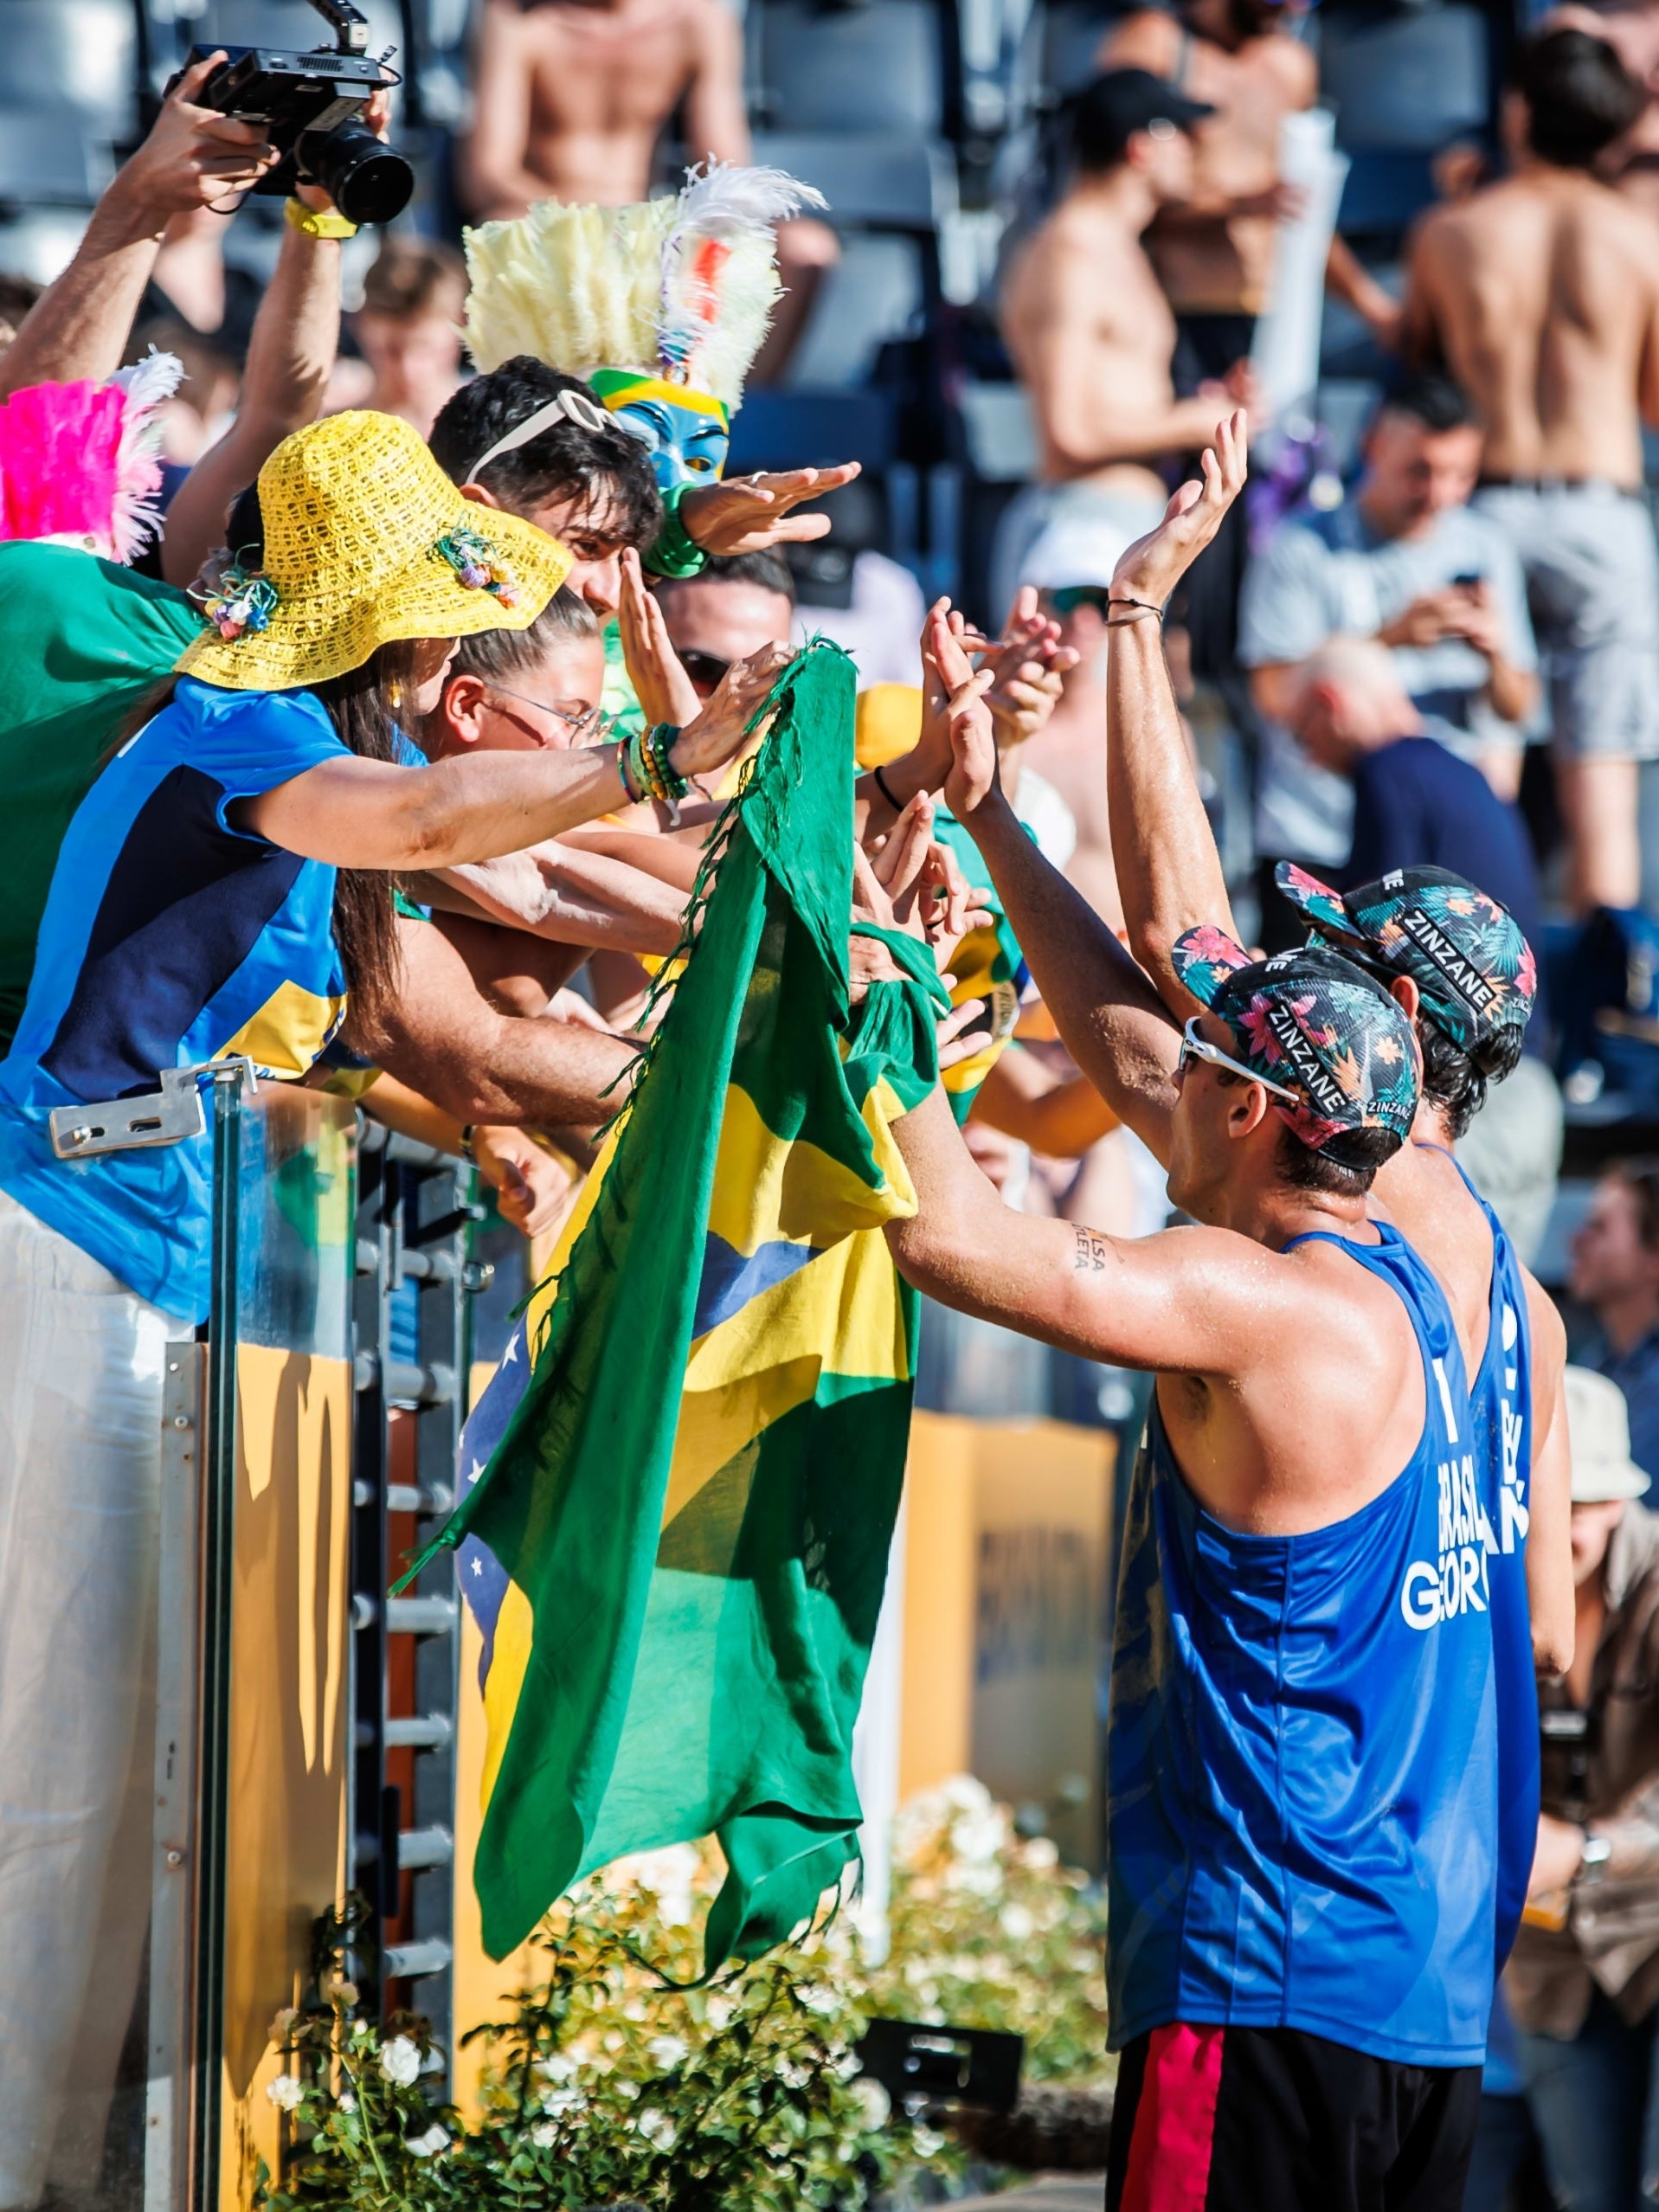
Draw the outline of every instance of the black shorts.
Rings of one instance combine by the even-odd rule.
[[[1106,2199],[1107,2212],[1461,2212],[1480,2099],[1480,2067],[1436,2068],[1382,2061],[1302,2031],[1176,2023],[1135,2038],[1122,2054],[1112,2126]]]

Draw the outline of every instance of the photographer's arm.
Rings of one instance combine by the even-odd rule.
[[[192,581],[207,553],[223,543],[226,513],[237,495],[255,479],[264,461],[285,437],[316,420],[337,355],[340,318],[340,242],[306,235],[286,228],[274,273],[253,325],[237,415],[228,431],[194,466],[169,506],[161,550],[165,579],[182,588]]]
[[[119,369],[170,217],[248,191],[276,157],[257,125],[231,119],[194,104],[195,94],[225,56],[220,52],[191,67],[165,101],[151,131],[102,195],[71,262],[34,305],[0,363],[0,397],[40,382],[105,381]]]

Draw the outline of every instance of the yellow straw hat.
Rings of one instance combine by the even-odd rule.
[[[537,618],[570,570],[573,556],[557,539],[514,516],[462,498],[410,424],[384,414],[357,410],[331,416],[290,436],[267,460],[257,479],[264,534],[263,568],[252,572],[234,565],[207,608],[210,626],[176,664],[179,673],[234,690],[280,690],[324,681],[362,666],[380,645],[399,640],[462,637],[496,628],[524,630]]]

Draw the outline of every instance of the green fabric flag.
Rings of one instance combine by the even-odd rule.
[[[575,1879],[617,1855],[718,1832],[730,1868],[706,1932],[706,1963],[759,1955],[807,1916],[855,1852],[859,1812],[849,1756],[902,1484],[912,1393],[917,1302],[894,1272],[881,1225],[914,1211],[914,1195],[888,1127],[937,1080],[934,1019],[945,998],[924,947],[894,942],[907,981],[878,984],[849,1007],[853,674],[839,649],[817,644],[795,658],[773,692],[770,730],[734,815],[699,932],[630,1105],[592,1179],[551,1307],[529,1316],[528,1352],[505,1360],[463,1437],[461,1502],[441,1540],[460,1546],[460,1582],[484,1628],[488,1748],[476,1881],[486,1949],[505,1957]]]

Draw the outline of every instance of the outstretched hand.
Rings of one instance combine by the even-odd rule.
[[[954,624],[946,602],[942,601],[931,611],[924,638],[923,658],[930,682],[942,696],[939,713],[950,749],[950,762],[942,781],[945,801],[960,821],[968,820],[997,782],[997,755],[992,712],[986,698],[995,678],[990,667],[974,672],[962,635]]]
[[[695,720],[701,709],[701,701],[672,645],[660,604],[646,588],[637,551],[629,547],[621,555],[621,593],[618,613],[624,664],[648,724],[669,723],[682,729]]]
[[[1129,546],[1120,556],[1112,577],[1111,594],[1161,608],[1199,553],[1214,539],[1225,516],[1247,480],[1247,417],[1240,408],[1218,424],[1214,445],[1201,455],[1202,481],[1188,480],[1170,498],[1159,527]]]
[[[978,902],[985,894],[969,888],[951,850],[933,839],[934,807],[926,794],[917,794],[905,806],[891,830],[871,853],[855,846],[853,856],[853,916],[888,929],[902,931],[930,946],[939,969],[946,972],[962,938],[971,930],[989,926],[993,917]],[[850,961],[855,1002],[872,980],[898,980],[902,972],[881,941],[854,935],[851,941]],[[947,987],[955,979],[944,973]]]
[[[1059,623],[1039,613],[1038,589],[1030,584],[1020,588],[1002,635],[980,654],[980,667],[992,672],[993,682],[987,696],[999,749],[1024,744],[1046,726],[1062,694],[1064,676],[1078,665],[1081,657],[1076,649],[1061,645]]]
[[[810,542],[830,533],[831,518],[822,514],[794,516],[793,508],[847,484],[860,473],[860,464],[854,462],[836,466],[751,474],[691,489],[684,496],[678,513],[683,527],[698,545],[711,555],[727,556],[762,550],[781,543]]]
[[[749,745],[751,724],[785,668],[796,655],[794,646],[775,641],[731,665],[719,685],[694,717],[684,726],[670,753],[671,762],[679,774],[692,780],[723,769]]]

